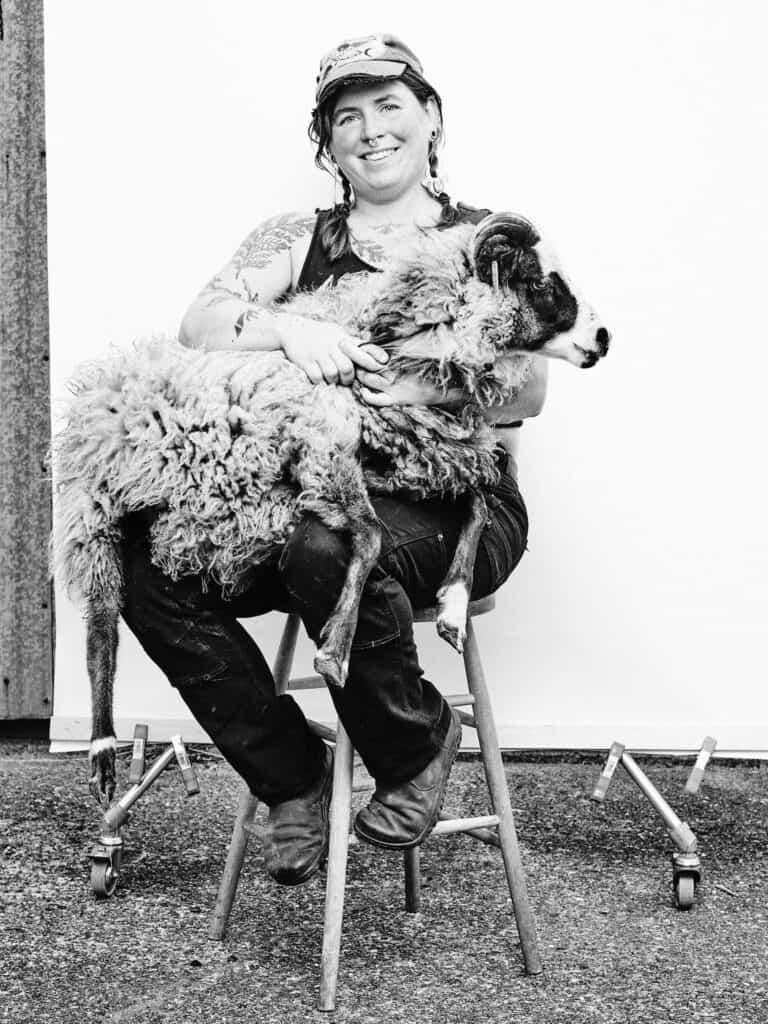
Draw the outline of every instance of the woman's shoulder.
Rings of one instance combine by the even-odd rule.
[[[239,274],[282,269],[288,279],[293,279],[296,265],[300,266],[310,246],[318,215],[304,211],[292,211],[275,215],[259,223],[242,242],[232,258],[231,267]]]
[[[276,250],[289,248],[297,241],[313,234],[319,211],[311,213],[304,211],[295,211],[277,214],[261,222],[250,234],[243,244],[255,243],[262,244],[270,250]]]

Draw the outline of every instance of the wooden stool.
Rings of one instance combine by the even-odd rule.
[[[450,706],[474,705],[474,714],[460,711],[461,722],[476,729],[494,814],[481,817],[450,819],[443,815],[431,834],[463,832],[483,842],[500,848],[520,938],[526,974],[539,974],[542,968],[538,950],[535,925],[529,903],[512,810],[488,692],[471,618],[494,609],[494,596],[470,603],[466,643],[463,654],[469,693],[445,697]],[[357,837],[349,834],[354,750],[340,721],[335,731],[312,721],[309,726],[322,738],[336,743],[331,814],[319,1005],[320,1011],[334,1010],[340,951],[348,846],[357,842]],[[246,788],[241,798],[209,931],[209,938],[222,939],[226,929],[258,801]],[[278,651],[273,672],[278,692],[324,687],[325,683],[319,675],[289,680],[300,620],[296,613],[288,616]],[[404,852],[406,910],[416,913],[420,903],[420,848],[416,847]],[[414,622],[434,622],[437,610],[430,608],[414,612]]]

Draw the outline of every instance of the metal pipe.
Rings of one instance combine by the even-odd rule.
[[[695,835],[687,824],[681,820],[661,794],[651,782],[630,754],[624,751],[621,758],[622,763],[630,776],[663,819],[671,837],[683,853],[694,852],[697,847],[697,841]]]
[[[103,819],[108,828],[117,828],[127,819],[129,808],[136,802],[176,756],[174,746],[169,746],[157,759],[140,782],[127,791],[117,804],[106,811]]]

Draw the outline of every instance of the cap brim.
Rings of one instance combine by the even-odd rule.
[[[375,78],[386,78],[401,77],[409,66],[407,63],[394,61],[365,59],[367,60],[351,61],[334,68],[323,81],[317,95],[318,104],[327,92],[330,85],[338,81],[354,76],[365,76]]]

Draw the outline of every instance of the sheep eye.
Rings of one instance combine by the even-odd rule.
[[[546,290],[547,286],[546,282],[542,279],[535,279],[530,282],[530,289],[535,292],[542,292]]]

